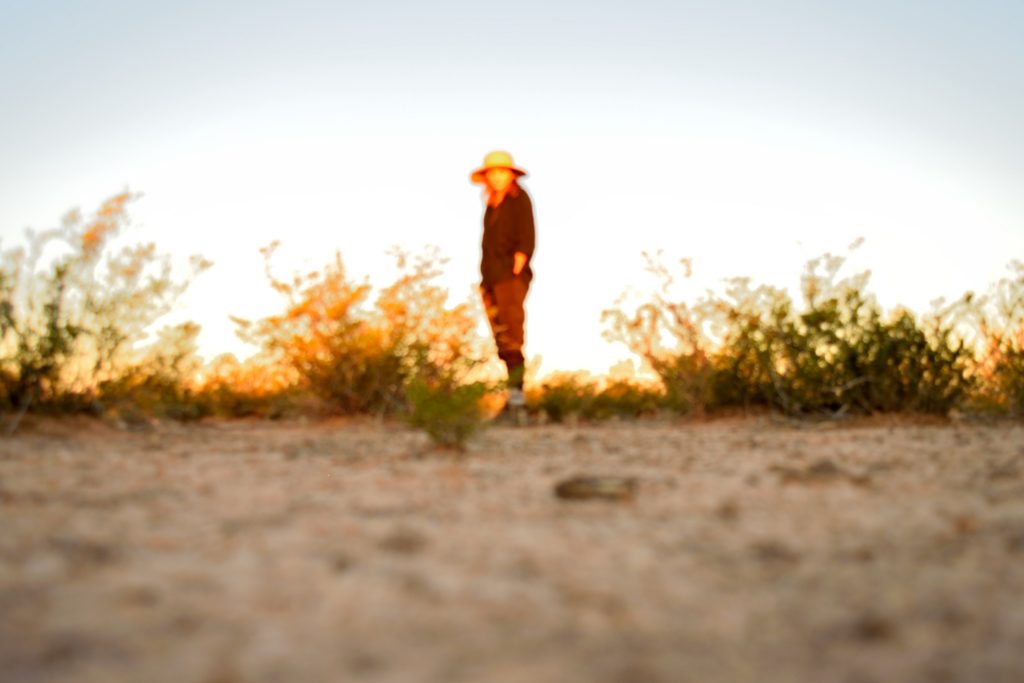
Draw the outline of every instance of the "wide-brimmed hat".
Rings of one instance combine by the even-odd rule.
[[[496,168],[505,168],[512,171],[518,176],[526,175],[526,171],[520,168],[515,165],[510,154],[505,151],[496,150],[487,154],[481,167],[472,172],[470,178],[473,183],[480,183],[484,182],[484,176],[489,169]]]

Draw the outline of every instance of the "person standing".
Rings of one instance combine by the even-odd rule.
[[[470,173],[471,182],[485,185],[486,206],[483,219],[481,270],[481,295],[500,358],[507,367],[509,394],[507,406],[517,408],[526,405],[522,389],[525,359],[523,353],[525,317],[524,304],[533,275],[530,265],[535,245],[535,228],[531,198],[517,180],[527,173],[515,165],[510,154],[504,151],[492,151],[486,155],[482,166]]]

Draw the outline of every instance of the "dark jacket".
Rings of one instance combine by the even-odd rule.
[[[488,205],[484,215],[483,226],[481,270],[483,287],[491,289],[495,283],[513,278],[514,255],[517,251],[527,255],[527,263],[520,275],[524,282],[528,285],[533,275],[530,264],[535,245],[535,235],[532,203],[526,191],[516,183],[513,183],[503,201],[496,208]]]

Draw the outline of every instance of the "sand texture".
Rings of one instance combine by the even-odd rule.
[[[495,427],[484,432],[463,455],[432,451],[425,436],[400,424],[365,420],[310,423],[229,422],[123,431],[96,422],[34,420],[0,443],[0,682],[5,683],[285,683],[361,681],[494,682],[498,683],[753,682],[822,683],[1024,681],[1024,425],[872,420],[817,424],[753,417],[697,422],[612,423],[594,426]],[[553,495],[557,482],[579,475],[629,477],[636,487],[625,500],[564,500]]]

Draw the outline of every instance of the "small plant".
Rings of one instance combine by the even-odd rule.
[[[595,379],[583,373],[557,373],[545,379],[538,390],[530,392],[528,400],[531,407],[544,412],[551,421],[558,422],[577,419],[590,420],[605,420],[613,418],[633,418],[657,414],[666,403],[666,396],[658,387],[628,379]]]
[[[460,383],[449,377],[431,380],[419,375],[410,381],[406,391],[409,407],[406,419],[410,425],[424,430],[435,444],[441,447],[462,451],[470,438],[484,427],[486,423],[481,408],[481,401],[491,389],[486,382]]]
[[[665,394],[655,386],[625,379],[605,380],[599,386],[599,390],[591,403],[590,417],[594,419],[623,418],[630,419],[654,415],[660,412],[665,402]]]
[[[562,422],[566,420],[583,418],[589,415],[596,393],[595,385],[584,375],[577,373],[560,373],[547,378],[541,385],[540,391],[529,397],[531,407],[541,410],[554,422]]]

